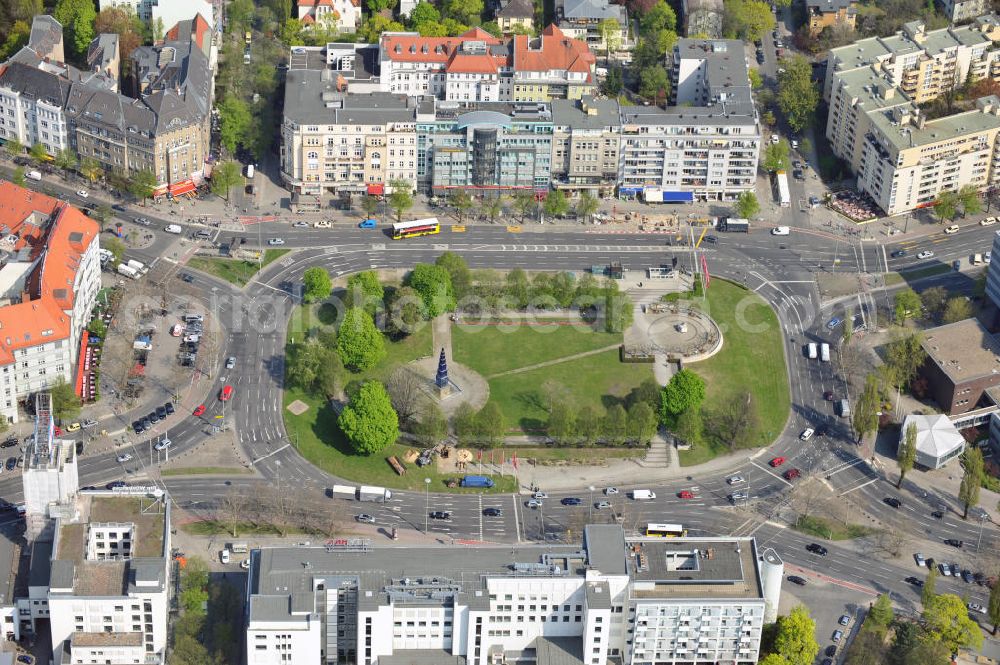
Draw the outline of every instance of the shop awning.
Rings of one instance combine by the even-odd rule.
[[[623,195],[635,195],[641,192],[644,189],[641,187],[619,187],[619,193]]]
[[[198,188],[192,180],[188,179],[168,186],[168,191],[171,196],[177,196],[193,192]]]
[[[673,191],[675,192],[667,191],[662,191],[662,202],[693,202],[693,192]]]
[[[367,194],[373,196],[380,196],[384,195],[385,188],[383,184],[369,184],[367,187]]]

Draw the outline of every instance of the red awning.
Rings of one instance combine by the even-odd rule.
[[[81,343],[79,351],[79,357],[77,365],[77,372],[75,384],[75,391],[78,396],[83,397],[84,364],[84,360],[88,344],[89,336],[89,332],[84,330],[81,337]]]
[[[171,185],[168,187],[168,191],[172,196],[176,196],[193,192],[198,188],[192,180],[188,179]]]
[[[368,195],[376,196],[380,196],[384,195],[384,184],[369,184],[367,187],[367,191]]]
[[[162,185],[156,187],[153,192],[153,197],[158,197],[162,196],[166,194],[168,190],[168,185]]]

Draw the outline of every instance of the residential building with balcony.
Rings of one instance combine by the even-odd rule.
[[[361,23],[361,0],[297,0],[297,17],[307,27],[318,23],[335,27],[339,32],[354,33]]]
[[[495,4],[495,19],[503,34],[509,34],[517,30],[532,30],[534,26],[534,3],[530,0],[505,0]]]
[[[856,0],[804,0],[810,35],[816,37],[826,28],[833,28],[854,29],[856,21],[857,5]]]
[[[672,94],[669,106],[623,106],[620,111],[622,135],[619,156],[619,196],[639,196],[647,189],[663,190],[664,201],[735,200],[742,192],[754,190],[761,135],[758,117],[753,102],[742,43],[735,40],[701,40],[679,39],[672,53]]]
[[[619,106],[617,100],[586,97],[579,100],[555,100],[551,103],[553,126],[551,172],[553,189],[562,189],[572,193],[587,191],[601,197],[613,195],[618,180],[619,152],[621,140]]]
[[[626,8],[620,4],[613,4],[608,0],[555,0],[555,22],[565,35],[585,42],[591,50],[597,53],[605,53],[609,47],[612,52],[630,50],[633,45],[629,38],[629,22]],[[611,44],[607,43],[600,24],[609,20],[617,22],[619,29],[608,34]]]
[[[421,549],[419,557],[405,548],[370,548],[366,539],[342,539],[322,548],[280,548],[252,550],[246,601],[245,651],[248,665],[278,665],[292,661],[319,663],[353,662],[362,665],[400,665],[414,663],[485,665],[498,662],[532,662],[538,665],[584,665],[666,663],[751,665],[757,661],[764,618],[777,603],[784,564],[770,550],[760,554],[753,538],[627,538],[618,525],[588,525],[581,545],[551,546],[480,547],[468,552],[452,547]]]
[[[991,11],[991,3],[987,0],[938,0],[938,3],[946,17],[953,23],[962,23],[971,21]]]
[[[126,7],[136,14],[139,19],[151,26],[160,26],[161,31],[179,22],[191,21],[197,15],[201,15],[207,21],[210,26],[215,26],[214,5],[211,0],[99,0],[98,4],[101,10],[111,7]]]

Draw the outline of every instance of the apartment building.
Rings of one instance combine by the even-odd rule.
[[[585,97],[579,100],[554,100],[551,104],[553,122],[551,176],[553,188],[575,193],[586,191],[600,197],[613,195],[617,183],[621,134],[618,100]]]
[[[379,78],[381,90],[412,96],[429,95],[446,101],[479,102],[505,101],[510,102],[548,101],[556,98],[576,99],[595,90],[596,59],[584,42],[568,36],[551,24],[538,37],[516,35],[508,39],[499,39],[476,27],[457,37],[442,38],[422,37],[417,33],[383,33],[379,45]]]
[[[306,27],[318,24],[331,25],[341,32],[353,33],[361,23],[361,0],[297,0],[297,17]]]
[[[938,3],[944,13],[952,23],[961,23],[971,21],[991,11],[991,3],[987,0],[939,0]]]
[[[96,223],[68,204],[6,182],[0,182],[0,220],[5,234],[0,240],[0,391],[0,414],[11,422],[18,421],[18,402],[62,379],[72,383],[78,357],[80,340],[100,287],[99,230]]]
[[[703,40],[679,39],[672,53],[672,92],[669,106],[621,106],[620,113],[622,137],[619,158],[619,195],[629,197],[643,195],[648,190],[662,190],[663,201],[734,200],[743,192],[755,189],[757,163],[761,140],[760,126],[753,102],[742,43],[735,40]]]
[[[630,50],[633,45],[629,38],[629,23],[626,8],[619,4],[613,4],[608,0],[555,0],[555,23],[566,36],[584,41],[590,49],[596,52],[605,52],[610,46],[613,51]],[[616,21],[620,29],[608,34],[611,44],[609,45],[602,30],[602,21]]]
[[[527,660],[540,665],[602,665],[607,662],[705,665],[721,662],[748,665],[756,662],[765,614],[778,603],[783,565],[773,552],[762,558],[752,538],[628,539],[617,525],[588,525],[581,546],[478,547],[469,553],[452,547],[421,551],[419,557],[405,548],[369,549],[366,539],[333,540],[326,548],[277,548],[252,551],[247,591],[246,650],[248,665],[276,665],[295,661],[315,663],[355,662],[361,665],[400,665],[413,662],[466,663],[470,665]]]
[[[509,34],[517,29],[532,30],[534,26],[534,4],[532,0],[504,0],[496,4],[495,13],[495,19],[503,34]]]
[[[210,0],[99,0],[99,6],[101,10],[115,6],[128,8],[135,13],[140,20],[151,25],[158,25],[161,29],[165,29],[179,22],[189,21],[199,14],[207,21],[209,25],[215,27],[214,3]]]
[[[550,188],[553,122],[549,105],[537,103],[504,103],[458,104],[440,101],[435,107],[433,117],[417,118],[417,168],[416,175],[418,187],[434,194],[445,194],[457,188],[479,193],[498,192],[509,194],[513,191],[547,192]]]
[[[854,29],[856,23],[857,5],[856,0],[804,0],[810,35],[816,37],[826,28],[832,28]]]

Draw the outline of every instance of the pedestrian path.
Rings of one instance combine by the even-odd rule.
[[[673,459],[671,452],[671,447],[664,437],[658,432],[651,440],[645,456],[639,463],[644,467],[663,468],[668,468],[671,466]]]
[[[491,379],[514,374],[522,373],[582,358],[607,352],[608,351],[617,349],[622,345],[618,344],[614,344],[600,348],[574,354],[548,361],[545,361],[522,367],[513,369],[487,376],[486,379]]]

